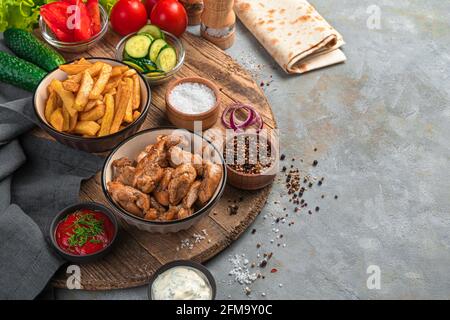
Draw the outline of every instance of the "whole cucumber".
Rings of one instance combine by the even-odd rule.
[[[22,59],[18,58],[7,53],[3,51],[0,51],[0,81],[5,82],[32,92],[34,91],[42,79],[46,76],[47,72],[35,65]]]
[[[51,71],[60,65],[65,63],[65,59],[57,52],[41,41],[37,39],[34,35],[27,31],[14,28],[9,28],[4,33],[4,41],[7,47],[10,49],[19,57],[33,63],[38,66],[47,71]]]

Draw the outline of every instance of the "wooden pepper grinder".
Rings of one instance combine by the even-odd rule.
[[[234,0],[204,0],[204,9],[201,16],[201,33],[202,37],[215,44],[222,49],[226,49],[231,47],[235,40],[235,27],[236,17],[233,10]]]
[[[183,5],[184,6],[188,16],[188,24],[192,26],[195,25],[199,25],[201,21],[201,14],[203,10],[203,0],[180,0],[180,1]]]

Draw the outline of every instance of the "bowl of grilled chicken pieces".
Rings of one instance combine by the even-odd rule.
[[[119,218],[132,225],[142,230],[154,233],[171,233],[187,229],[197,222],[211,211],[222,195],[226,184],[226,169],[221,152],[208,140],[201,136],[183,129],[167,128],[156,128],[142,131],[125,140],[114,149],[105,161],[102,173],[102,188],[108,201]]]

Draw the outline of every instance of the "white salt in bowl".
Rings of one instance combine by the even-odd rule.
[[[213,82],[201,77],[186,77],[171,82],[168,86],[165,97],[166,105],[166,114],[171,123],[175,125],[176,127],[194,131],[194,122],[197,122],[197,126],[195,129],[198,130],[200,124],[202,131],[212,127],[216,122],[219,116],[220,108],[220,96],[218,88]],[[215,100],[209,109],[205,107],[205,105],[193,108],[194,112],[198,110],[203,112],[189,113],[189,107],[184,106],[175,106],[172,102],[177,99],[171,99],[172,91],[179,85],[189,83],[198,84],[209,88],[215,97]],[[196,100],[200,101],[203,103],[208,100],[209,92],[204,90],[197,86],[193,87],[198,95],[205,95],[202,97],[196,97]],[[183,107],[185,107],[186,112],[183,112]]]

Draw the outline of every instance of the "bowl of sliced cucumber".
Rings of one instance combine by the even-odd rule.
[[[131,67],[135,69],[142,74],[150,85],[159,85],[171,79],[176,72],[180,69],[184,62],[185,54],[184,48],[180,40],[172,34],[162,30],[154,25],[146,25],[137,32],[126,36],[116,45],[116,58]]]

